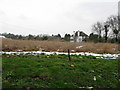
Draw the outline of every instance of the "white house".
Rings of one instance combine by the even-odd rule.
[[[84,32],[77,30],[79,31],[74,31],[73,35],[70,37],[70,42],[83,42],[84,39],[88,37],[87,36]]]
[[[0,35],[0,38],[5,38],[5,36]]]

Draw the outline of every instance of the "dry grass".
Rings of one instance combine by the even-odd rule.
[[[37,51],[41,48],[44,48],[46,52],[47,51],[53,51],[66,52],[69,48],[71,51],[72,52],[86,52],[101,53],[118,53],[118,46],[117,44],[105,43],[75,43],[71,42],[55,41],[42,41],[26,40],[19,40],[7,39],[3,38],[2,41],[2,50],[5,51]],[[84,46],[81,48],[75,48],[78,46]]]

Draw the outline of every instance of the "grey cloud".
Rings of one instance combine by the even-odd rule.
[[[3,11],[1,10],[0,10],[0,16],[3,16],[7,14]]]
[[[28,18],[28,17],[22,14],[17,18],[24,20],[27,20]]]

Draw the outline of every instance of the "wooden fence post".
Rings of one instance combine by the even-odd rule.
[[[68,57],[69,61],[71,61],[70,52],[69,48],[68,50]]]

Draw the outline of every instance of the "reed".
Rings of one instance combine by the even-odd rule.
[[[46,51],[54,51],[63,52],[67,52],[67,51],[69,48],[71,52],[86,52],[101,53],[118,53],[118,44],[106,43],[96,43],[88,42],[76,43],[72,42],[56,41],[45,41],[29,40],[18,40],[3,38],[2,41],[2,51],[37,51],[41,48],[42,48]],[[80,46],[82,47],[79,48],[75,48],[79,46]]]

